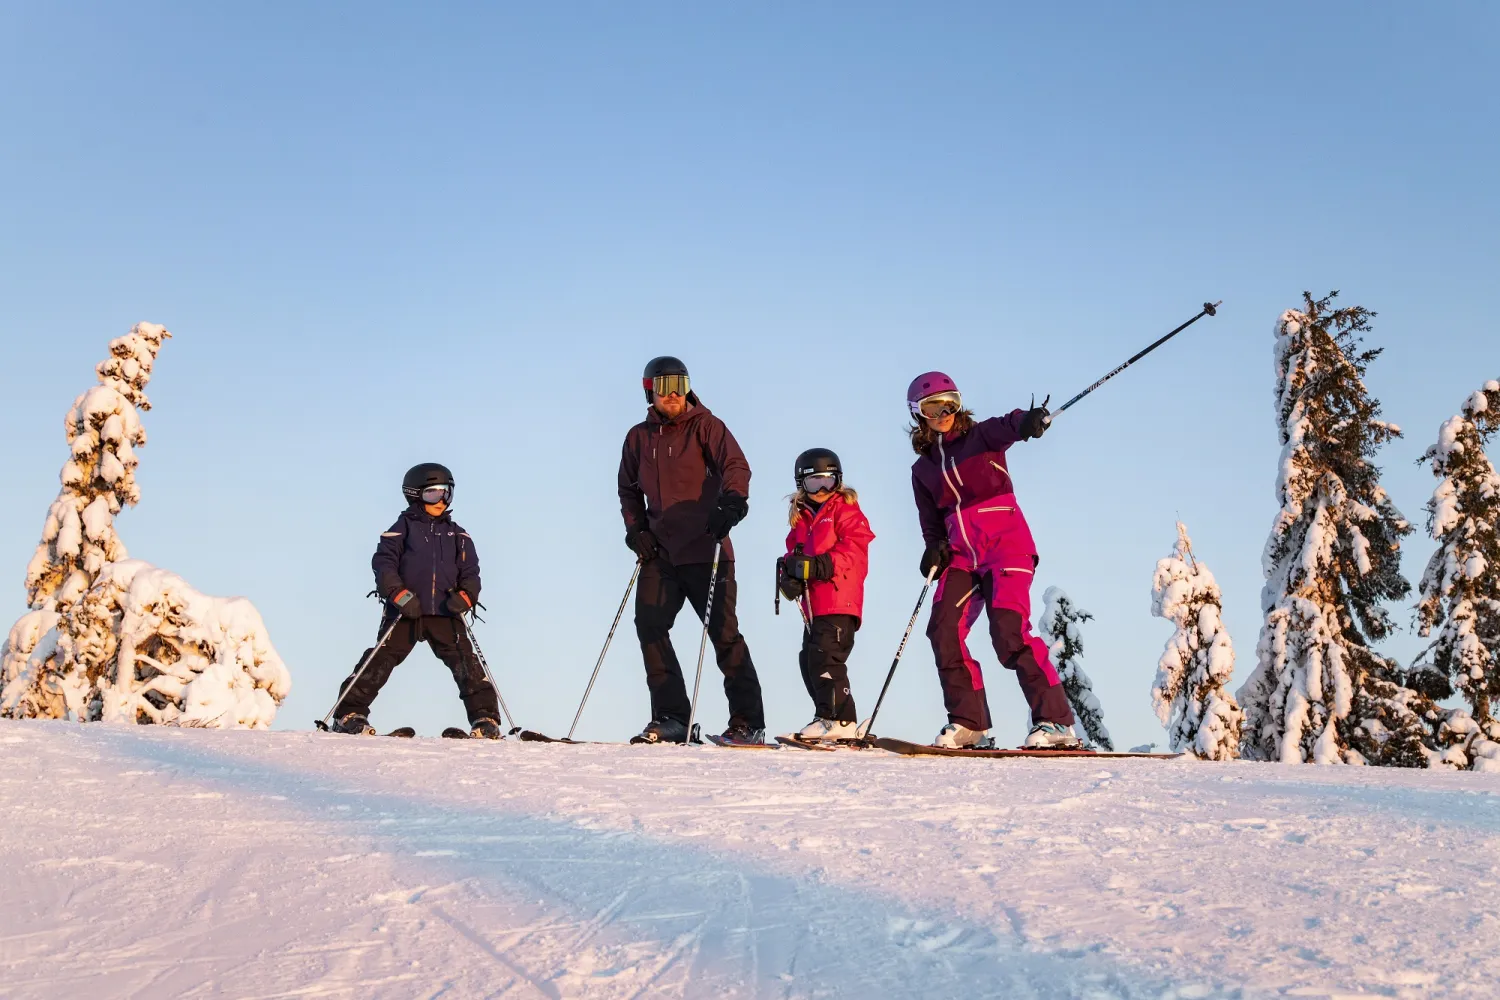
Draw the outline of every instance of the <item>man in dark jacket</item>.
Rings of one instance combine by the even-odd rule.
[[[730,431],[690,390],[686,367],[676,358],[661,356],[647,365],[642,382],[650,407],[646,419],[627,432],[618,475],[618,491],[628,544],[642,562],[636,601],[636,628],[643,652],[653,719],[633,742],[685,742],[691,706],[683,675],[669,632],[685,599],[703,619],[716,545],[723,544],[709,621],[709,634],[723,678],[731,716],[724,737],[743,742],[764,742],[764,713],[758,677],[737,623],[733,549],[727,535],[748,512],[749,464]]]
[[[396,666],[424,639],[450,671],[459,689],[474,737],[504,738],[498,720],[498,696],[473,651],[463,618],[478,601],[480,581],[478,557],[471,536],[451,519],[452,473],[439,463],[424,463],[409,470],[402,483],[409,507],[381,537],[372,561],[377,591],[385,601],[379,635],[395,622],[395,629],[361,673],[351,674],[341,687],[334,730],[345,733],[374,733],[367,719],[373,701]],[[360,662],[371,654],[367,649]]]

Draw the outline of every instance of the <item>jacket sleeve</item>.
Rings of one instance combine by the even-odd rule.
[[[645,495],[639,485],[640,452],[635,445],[636,432],[632,430],[626,437],[622,450],[622,455],[617,478],[618,495],[627,536],[648,527]]]
[[[459,529],[458,564],[458,588],[464,591],[477,604],[479,599],[481,586],[479,559],[472,537],[465,531]]]
[[[711,464],[721,477],[721,493],[733,493],[748,499],[751,473],[747,458],[724,422],[715,417],[711,420],[704,422],[702,445]]]
[[[384,600],[404,586],[399,570],[400,558],[405,546],[406,517],[399,517],[387,532],[383,532],[372,560],[376,592]]]
[[[992,449],[1003,451],[1013,444],[1025,439],[1021,431],[1022,424],[1028,411],[1018,408],[1005,416],[987,419],[978,424],[978,428],[987,446]]]
[[[857,506],[849,504],[837,526],[837,537],[835,543],[828,553],[833,561],[835,577],[844,576],[862,568],[868,574],[868,546],[875,537],[867,518]]]
[[[912,486],[924,542],[929,545],[934,544],[946,538],[946,529],[943,516],[936,500],[919,478],[914,465],[912,475]]]

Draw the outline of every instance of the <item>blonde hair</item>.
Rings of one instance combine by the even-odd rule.
[[[788,520],[789,526],[796,526],[800,516],[801,509],[809,504],[809,497],[805,490],[799,486],[795,493],[789,496],[789,511]],[[853,505],[858,503],[858,494],[853,488],[842,484],[835,492],[846,503]],[[832,498],[827,502],[832,502]]]

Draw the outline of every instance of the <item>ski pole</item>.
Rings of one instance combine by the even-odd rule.
[[[571,741],[586,703],[599,674],[607,652],[642,568],[643,561],[638,558],[626,591],[610,629],[572,724],[566,738]]]
[[[459,617],[465,628],[469,644],[477,659],[487,680],[495,692],[499,706],[507,722],[511,727],[508,734],[513,735],[522,731],[516,724],[490,672],[485,658],[475,639],[473,631],[467,618]]]
[[[692,742],[703,665],[709,634],[710,622],[723,543],[721,539],[716,544],[703,620],[704,627],[701,639],[692,698],[685,742]]]
[[[1204,316],[1215,316],[1217,307],[1223,303],[1204,303],[1201,311],[1193,317],[1146,347],[1069,400],[1048,417],[1048,423],[1058,415],[1065,411],[1108,381]]]
[[[347,693],[357,682],[372,661],[374,657],[387,641],[402,617],[397,613],[389,625],[379,637],[377,643],[361,663],[350,680],[341,690],[335,702],[323,719],[315,723],[315,727],[326,732],[329,728],[329,722]]]
[[[889,688],[908,640],[932,583],[938,571],[935,565],[929,572],[912,615],[901,640],[873,711],[866,725],[862,739],[868,744],[873,738],[873,724]]]

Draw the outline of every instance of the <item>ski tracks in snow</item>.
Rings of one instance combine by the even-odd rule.
[[[0,917],[0,976],[6,996],[475,997],[799,997],[980,995],[1021,998],[1485,996],[1500,971],[1500,908],[1490,902],[1500,881],[1500,782],[1491,777],[1142,761],[931,761],[874,754],[727,753],[718,749],[385,741],[306,734],[233,733],[52,723],[0,723],[0,795],[8,819],[0,843],[8,905]]]

